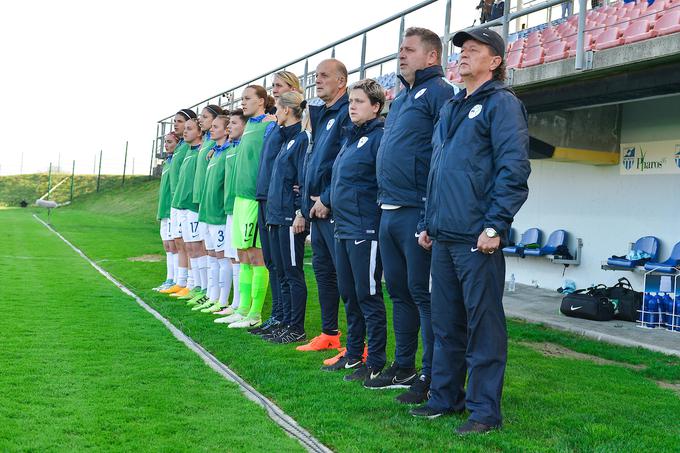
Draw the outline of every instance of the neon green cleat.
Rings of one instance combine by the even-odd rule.
[[[180,300],[190,300],[199,295],[199,294],[203,294],[201,288],[199,287],[195,287],[189,291],[189,292],[190,293],[185,296],[179,297]]]
[[[211,300],[212,305],[206,308],[199,310],[203,313],[214,313],[223,309],[224,307],[221,306],[218,300]]]
[[[214,305],[214,301],[207,300],[207,297],[206,299],[203,303],[199,303],[191,308],[192,311],[196,311],[205,309]]]

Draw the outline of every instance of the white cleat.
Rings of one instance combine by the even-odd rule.
[[[246,318],[238,313],[234,313],[234,314],[221,318],[215,319],[214,322],[217,323],[231,324],[232,323],[241,321],[245,319]]]
[[[229,324],[228,328],[250,328],[259,326],[262,323],[261,318],[243,318],[242,320],[234,322]]]

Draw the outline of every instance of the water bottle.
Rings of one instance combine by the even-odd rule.
[[[510,277],[510,279],[508,283],[508,292],[515,292],[516,289],[516,285],[515,276],[513,272]]]
[[[643,306],[643,323],[644,327],[651,328],[655,328],[658,323],[659,319],[658,312],[658,300],[655,293],[646,293],[645,296]]]
[[[665,326],[667,330],[672,330],[673,316],[673,312],[674,302],[669,293],[665,293],[662,298],[662,301],[660,305],[660,310],[663,314],[662,315],[662,327]]]

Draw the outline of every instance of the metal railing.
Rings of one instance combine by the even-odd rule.
[[[254,77],[243,83],[198,102],[190,107],[199,113],[200,108],[212,103],[233,109],[240,100],[239,90],[253,83],[259,83],[269,90],[271,90],[268,80],[272,81],[275,73],[304,62],[304,70],[300,79],[304,94],[307,99],[313,98],[316,73],[309,66],[309,60],[331,49],[331,58],[335,57],[336,47],[358,37],[362,37],[360,60],[359,66],[348,70],[349,75],[358,74],[360,79],[364,79],[367,70],[378,66],[382,66],[396,59],[395,70],[399,74],[398,51],[404,32],[406,16],[438,1],[439,0],[425,0],[407,9],[369,26],[276,68]],[[468,30],[498,26],[502,26],[502,35],[507,44],[510,22],[540,11],[545,10],[572,0],[546,0],[528,7],[511,12],[511,0],[505,0],[503,17],[464,29]],[[366,61],[368,33],[393,22],[399,20],[399,32],[395,40],[395,52],[389,54],[371,61]],[[156,135],[152,145],[150,173],[156,159],[162,154],[164,137],[172,128],[174,114],[158,121]],[[584,53],[583,42],[587,7],[586,0],[579,0],[579,14],[576,59],[576,70],[583,69]],[[446,66],[448,56],[453,53],[452,34],[450,30],[452,7],[452,0],[447,0],[444,21],[444,32],[441,38],[443,44],[442,65]],[[399,90],[398,82],[394,88],[395,97]]]

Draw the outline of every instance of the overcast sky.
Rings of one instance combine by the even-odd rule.
[[[286,1],[149,1],[26,1],[3,2],[3,22],[0,32],[2,47],[2,77],[0,81],[0,117],[6,134],[0,157],[0,175],[46,171],[50,162],[68,172],[76,159],[76,173],[92,173],[95,155],[103,150],[102,173],[122,173],[125,140],[129,141],[128,174],[134,158],[135,174],[148,174],[152,142],[158,120],[188,106],[234,86],[412,6],[418,2],[401,0]],[[395,21],[381,32],[368,34],[368,61],[397,50],[399,23]],[[406,19],[406,26],[424,26],[443,34],[446,0],[440,0]],[[470,25],[477,16],[476,0],[454,0],[452,31]],[[360,39],[336,51],[351,69],[358,64]],[[385,73],[394,71],[397,64],[384,68]]]

